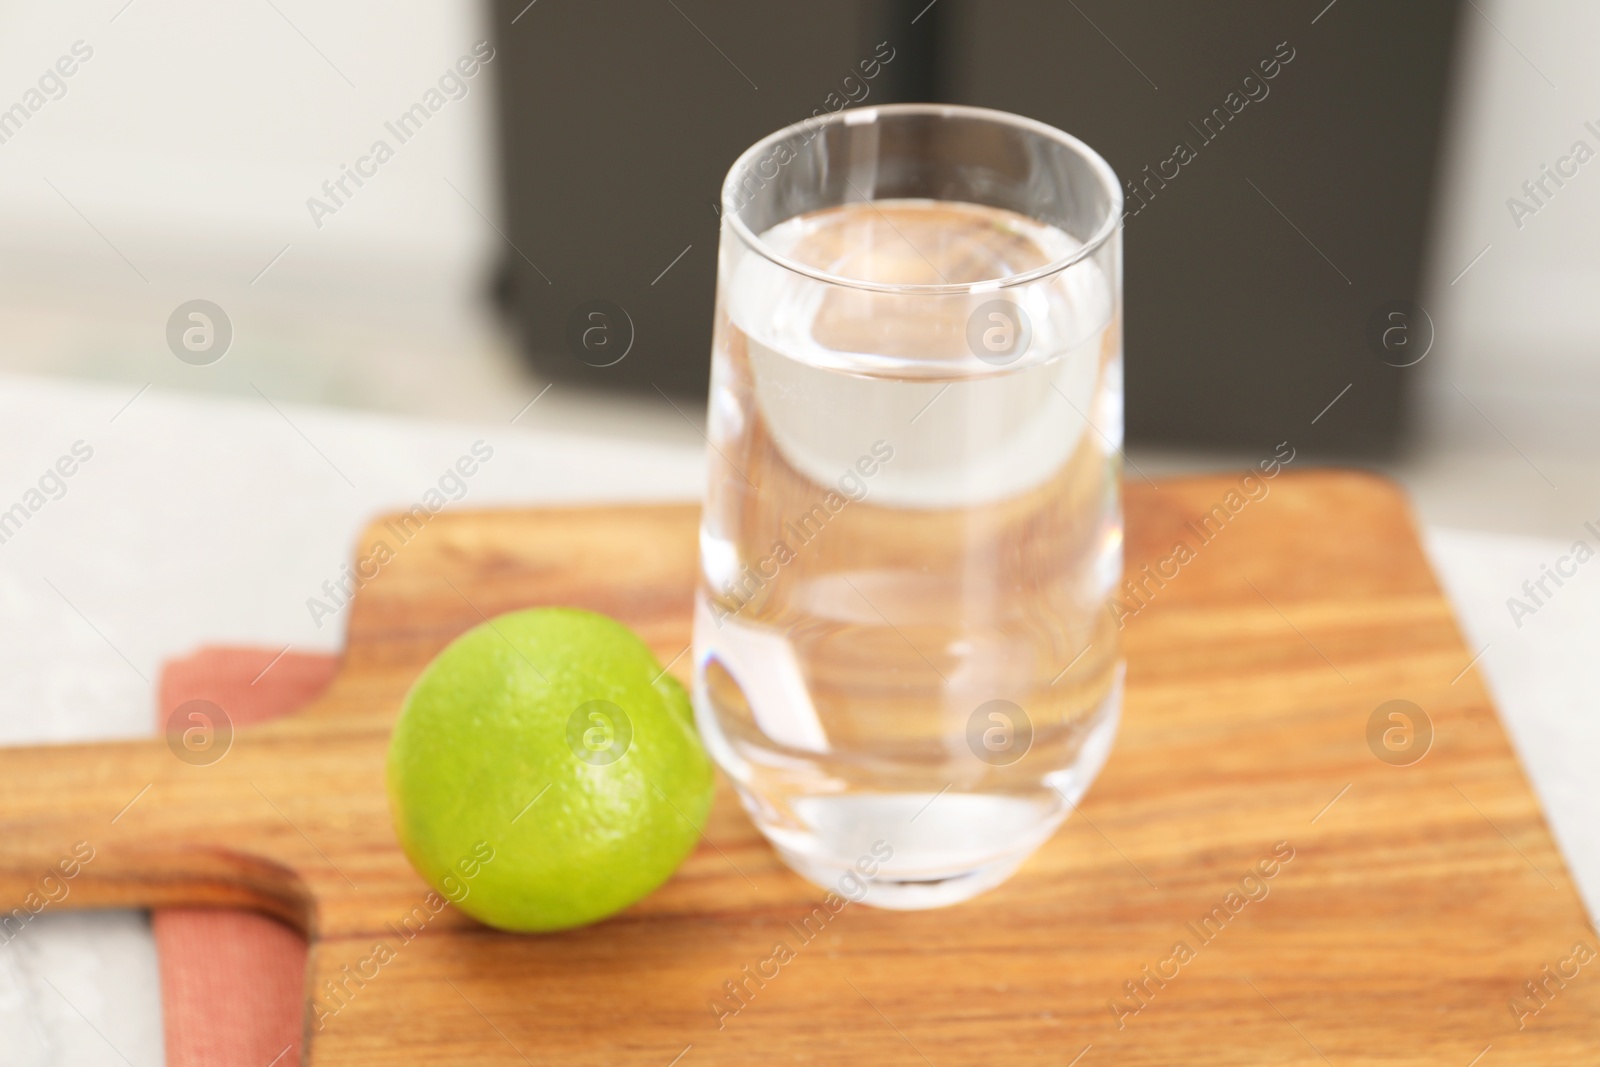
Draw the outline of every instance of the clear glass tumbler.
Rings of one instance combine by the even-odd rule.
[[[755,822],[793,868],[819,885],[886,908],[922,908],[954,903],[1001,883],[1057,828],[1106,760],[1119,716],[1122,672],[1116,623],[1105,604],[1121,574],[1121,188],[1108,163],[1076,138],[1030,119],[965,106],[905,105],[846,110],[781,130],[752,146],[724,182],[709,425],[710,475],[700,534],[701,572],[695,622],[695,700],[700,731]]]

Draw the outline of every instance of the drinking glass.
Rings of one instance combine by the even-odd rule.
[[[841,111],[777,131],[744,152],[724,182],[708,429],[710,470],[702,520],[695,628],[695,706],[700,732],[754,821],[791,867],[820,886],[885,908],[925,908],[962,901],[1005,880],[1065,819],[1107,758],[1119,716],[1122,672],[1116,621],[1105,605],[1121,574],[1121,187],[1107,162],[1077,139],[1037,121],[968,106],[898,105]]]

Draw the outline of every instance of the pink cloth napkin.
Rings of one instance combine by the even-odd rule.
[[[202,908],[170,908],[153,912],[152,923],[160,965],[167,1063],[172,1067],[297,1067],[301,1063],[307,945],[300,934],[276,920],[251,912]],[[237,728],[293,712],[313,700],[331,682],[337,670],[337,657],[288,653],[242,648],[206,648],[164,666],[159,691],[158,717],[161,722],[179,705],[193,699],[207,699],[223,709]]]

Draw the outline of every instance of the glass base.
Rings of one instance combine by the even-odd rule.
[[[773,775],[756,775],[751,765],[737,758],[711,716],[701,716],[702,732],[714,757],[731,778],[749,817],[792,869],[819,887],[852,901],[893,910],[913,910],[957,904],[999,886],[1051,837],[1084,796],[1107,759],[1120,717],[1121,683],[1119,667],[1117,680],[1093,713],[1073,763],[1005,790],[965,791],[953,781],[934,791],[869,789],[805,793]]]
[[[1059,795],[1048,800],[948,792],[936,793],[874,793],[792,799],[791,804],[804,823],[804,830],[755,819],[758,826],[791,868],[816,885],[852,901],[893,910],[934,908],[964,901],[1001,884],[1052,834],[1067,813]]]
[[[968,900],[998,886],[1010,877],[1035,849],[957,872],[918,879],[898,878],[881,873],[869,879],[862,876],[854,868],[826,864],[779,848],[779,853],[787,864],[800,875],[819,887],[835,892],[845,885],[854,891],[845,898],[855,902],[890,910],[921,910],[943,907]]]

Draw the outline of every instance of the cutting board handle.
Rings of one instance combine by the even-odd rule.
[[[54,910],[115,907],[205,906],[244,908],[271,914],[309,935],[316,924],[312,893],[296,873],[272,861],[214,846],[175,847],[154,843],[182,824],[203,823],[214,809],[195,794],[208,768],[185,765],[174,759],[163,739],[108,743],[0,748],[0,944],[16,939],[40,915]]]

